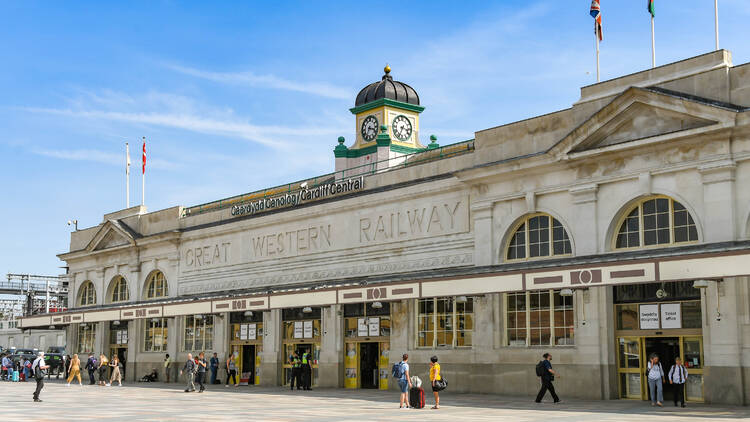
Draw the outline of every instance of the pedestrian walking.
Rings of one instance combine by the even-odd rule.
[[[69,372],[70,364],[71,359],[72,359],[70,355],[66,355],[63,360],[63,364],[65,372],[64,377],[66,380],[69,376]]]
[[[188,353],[187,360],[184,365],[180,373],[181,374],[185,373],[186,377],[186,387],[185,392],[190,392],[195,391],[194,378],[197,366],[193,358],[191,353]]]
[[[410,378],[408,360],[408,354],[403,354],[402,361],[394,365],[392,369],[392,377],[398,382],[400,390],[400,408],[409,408],[409,389],[413,386]]]
[[[111,374],[109,383],[110,387],[114,382],[116,380],[121,388],[122,384],[121,363],[119,360],[119,356],[115,355],[108,365],[111,367]]]
[[[198,392],[201,393],[205,390],[205,385],[204,385],[206,377],[207,371],[207,363],[205,357],[204,352],[200,352],[198,356],[197,363],[197,369],[196,380],[200,387]]]
[[[227,379],[225,387],[229,387],[230,377],[236,388],[239,384],[236,377],[237,373],[235,358],[235,356],[231,353],[226,362],[227,375]]]
[[[294,391],[295,383],[296,381],[297,390],[300,390],[302,388],[301,383],[301,360],[298,351],[295,350],[289,360],[292,367],[291,372],[290,389]]]
[[[98,385],[102,386],[106,386],[108,377],[107,376],[107,370],[109,361],[106,356],[102,353],[99,357],[99,363],[97,368],[99,377]]]
[[[553,385],[554,377],[559,375],[553,370],[551,365],[552,355],[546,352],[543,356],[543,360],[538,363],[536,370],[537,376],[540,376],[541,380],[541,388],[535,400],[536,404],[541,402],[547,391],[549,391],[553,399],[554,403],[559,403],[560,400],[556,393]]]
[[[172,361],[169,354],[166,354],[163,365],[165,374],[165,382],[168,383],[170,382],[170,378],[171,366]]]
[[[211,374],[210,383],[211,385],[216,384],[217,384],[217,374],[219,366],[219,360],[216,352],[214,352],[212,357],[210,359],[210,364]]]
[[[677,406],[680,401],[681,407],[685,408],[685,394],[684,387],[688,374],[687,368],[683,365],[680,357],[675,357],[675,364],[670,369],[668,376],[670,384],[673,385],[674,393],[674,405]]]
[[[663,384],[666,384],[664,371],[657,355],[653,355],[648,363],[646,373],[649,387],[652,407],[653,405],[663,406]]]
[[[303,390],[312,390],[311,386],[312,378],[312,371],[311,364],[312,358],[309,352],[309,349],[305,349],[301,361],[301,365],[303,384]]]
[[[432,356],[430,359],[430,378],[432,385],[432,389],[435,401],[435,405],[431,409],[439,409],[439,392],[441,389],[441,385],[442,377],[440,371],[441,369],[437,356]]]
[[[88,359],[87,361],[86,368],[88,372],[90,381],[90,385],[94,385],[96,383],[95,378],[95,374],[98,364],[97,360],[96,359],[93,354],[94,353],[89,353]]]
[[[66,378],[67,382],[66,386],[70,386],[71,381],[75,378],[77,378],[80,386],[83,386],[80,373],[80,361],[78,355],[74,354],[70,360],[67,367],[68,377]]]
[[[46,375],[46,371],[49,367],[44,360],[44,352],[39,352],[37,357],[34,361],[32,365],[32,369],[36,382],[36,388],[33,394],[33,398],[34,402],[42,402],[39,396],[44,385],[44,378]]]

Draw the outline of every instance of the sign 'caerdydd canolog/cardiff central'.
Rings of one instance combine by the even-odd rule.
[[[345,193],[362,190],[364,186],[364,182],[363,175],[359,177],[330,183],[322,184],[312,188],[304,187],[300,190],[266,198],[262,198],[245,204],[236,205],[231,208],[231,216],[250,215],[270,210],[296,206],[304,202],[315,201]]]

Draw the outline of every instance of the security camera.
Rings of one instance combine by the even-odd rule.
[[[721,316],[720,312],[718,315],[717,313],[716,320],[717,321],[721,321],[722,316]]]
[[[68,220],[67,223],[67,225],[72,225],[72,221]]]

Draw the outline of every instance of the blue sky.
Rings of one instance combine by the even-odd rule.
[[[580,87],[594,82],[594,41],[588,1],[548,1],[456,2],[174,2],[0,2],[2,60],[0,70],[0,169],[1,187],[0,271],[58,274],[61,263],[54,255],[68,250],[68,219],[78,218],[80,228],[97,225],[105,213],[124,208],[124,142],[131,142],[131,204],[140,200],[139,138],[146,135],[148,152],[146,204],[150,211],[177,205],[188,206],[333,171],[333,151],[338,135],[354,140],[354,120],[349,110],[359,89],[381,77],[384,63],[391,64],[393,77],[415,87],[425,108],[421,121],[423,142],[433,132],[442,144],[472,138],[475,131],[568,107],[578,99]],[[645,1],[603,1],[604,41],[601,46],[602,75],[604,80],[650,67],[650,25]],[[713,0],[656,1],[657,65],[712,51],[714,45]],[[750,61],[750,1],[720,0],[721,46],[732,51],[735,65]]]

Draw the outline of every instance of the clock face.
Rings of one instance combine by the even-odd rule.
[[[401,141],[407,141],[410,139],[412,132],[412,126],[410,121],[406,116],[400,115],[393,120],[392,129],[393,134]]]
[[[363,120],[361,128],[361,134],[364,141],[369,142],[374,140],[377,135],[378,121],[376,117],[372,115],[370,115]]]

